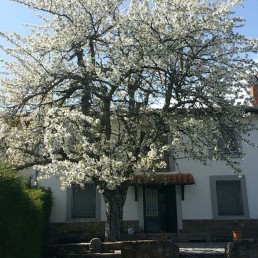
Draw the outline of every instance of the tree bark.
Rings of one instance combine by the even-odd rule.
[[[105,234],[105,240],[108,241],[118,241],[122,240],[123,222],[123,208],[126,198],[128,188],[128,184],[123,184],[119,186],[117,186],[115,190],[110,190],[106,189],[103,193],[104,200],[106,205],[106,213]]]

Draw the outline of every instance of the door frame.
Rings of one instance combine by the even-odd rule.
[[[178,227],[177,209],[176,186],[174,185],[145,185],[147,186],[143,186],[143,211],[144,227],[144,231],[147,233],[159,233],[162,231],[170,232],[173,233],[177,233]],[[146,189],[149,189],[156,189],[157,196],[156,198],[157,202],[156,206],[157,210],[157,216],[146,216]],[[161,205],[165,205],[166,207],[166,212],[165,216],[167,216],[167,223],[165,223],[166,226],[164,226],[164,222],[163,223],[163,227],[165,227],[166,228],[161,229]],[[155,223],[155,219],[156,221],[156,225],[154,225],[155,230],[148,229],[148,218],[150,223]],[[161,202],[161,194],[165,194],[165,200],[163,204]]]

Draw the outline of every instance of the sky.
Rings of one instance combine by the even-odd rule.
[[[33,24],[38,23],[38,19],[33,11],[19,4],[9,2],[9,0],[0,0],[0,32],[17,32],[23,34],[26,32],[26,28],[21,24],[28,24],[26,23]],[[246,19],[246,26],[239,31],[249,37],[258,37],[258,0],[244,0],[244,6],[239,6],[236,10],[236,16],[242,17]],[[0,37],[0,45],[5,43]],[[3,59],[3,53],[0,52],[0,59]],[[252,57],[258,60],[258,54]]]

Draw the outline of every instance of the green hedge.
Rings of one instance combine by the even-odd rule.
[[[50,215],[52,204],[52,195],[50,190],[40,189],[30,189],[28,182],[20,177],[18,172],[3,164],[0,164],[0,258],[37,258],[41,257],[41,251],[43,238]]]

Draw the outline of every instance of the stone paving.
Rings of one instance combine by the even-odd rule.
[[[188,242],[190,243],[175,243],[179,246],[180,250],[180,253],[185,254],[191,253],[192,254],[196,253],[197,254],[224,254],[225,252],[225,247],[226,243],[222,242],[208,242],[192,243]]]

